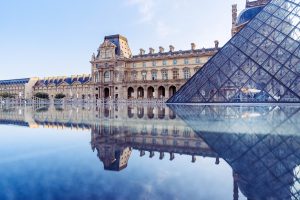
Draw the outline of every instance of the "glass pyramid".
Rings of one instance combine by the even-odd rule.
[[[272,0],[238,33],[212,58],[172,97],[168,101],[168,103],[175,103],[240,102],[300,102],[300,41],[300,0]]]

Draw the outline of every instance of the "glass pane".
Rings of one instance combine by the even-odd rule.
[[[249,24],[249,25],[252,29],[256,30],[264,23],[262,22],[261,21],[257,19],[253,19]]]
[[[246,27],[242,29],[239,33],[245,38],[248,39],[255,31],[249,27],[247,25]]]
[[[276,49],[272,54],[272,57],[279,61],[280,63],[284,64],[290,56],[291,54],[285,50],[281,48]]]
[[[271,14],[273,14],[278,8],[279,7],[272,4],[270,4],[266,6],[264,10]]]
[[[291,12],[296,6],[295,4],[288,1],[287,1],[283,4],[282,4],[281,8],[285,9],[287,12]]]
[[[264,10],[262,11],[258,14],[256,18],[264,22],[271,16],[268,12],[265,12]]]
[[[300,29],[296,28],[294,29],[293,29],[291,33],[289,35],[291,38],[297,41],[299,41],[300,35]]]
[[[263,26],[258,29],[258,31],[259,33],[266,37],[267,37],[272,33],[274,29],[270,26],[266,25]]]
[[[281,20],[279,18],[272,16],[265,22],[268,24],[272,27],[275,28],[280,24]]]
[[[286,34],[287,35],[292,31],[294,27],[288,23],[283,21],[280,25],[279,23],[279,25],[276,29],[282,33]]]
[[[285,64],[286,67],[292,71],[296,73],[300,74],[300,60],[299,58],[294,56],[295,55],[292,55]]]
[[[273,33],[272,32],[268,38],[269,39],[278,44],[279,44],[283,41],[286,36],[279,32],[280,31],[275,30]]]
[[[214,63],[216,67],[220,68],[227,60],[227,59],[226,57],[221,54],[223,53],[218,53],[220,54],[215,55],[212,60],[213,61],[210,61]]]
[[[231,43],[238,48],[239,48],[243,45],[244,45],[247,40],[244,38],[238,33],[233,39],[232,37]]]
[[[282,65],[279,62],[272,58],[270,58],[263,64],[263,68],[274,76],[280,69]]]
[[[241,49],[245,54],[249,56],[254,52],[257,47],[250,42],[248,40],[244,45],[240,47],[240,51]]]
[[[266,39],[260,46],[260,50],[261,48],[264,52],[268,52],[268,53],[272,52],[276,49],[277,45],[273,42],[270,40]]]
[[[239,68],[231,61],[227,61],[222,68],[220,68],[223,73],[228,77],[229,77]]]
[[[271,3],[275,5],[280,6],[286,1],[284,0],[273,0]]]
[[[215,74],[215,76],[213,76],[210,78],[210,82],[214,84],[217,88],[221,87],[227,80],[228,79],[224,74],[222,71],[218,70]]]
[[[258,65],[251,60],[250,59],[248,60],[240,67],[247,75],[251,77],[255,72],[258,68]]]
[[[274,14],[274,16],[275,16],[282,20],[289,14],[289,12],[281,8],[277,10]]]
[[[299,43],[292,39],[288,37],[286,37],[286,39],[282,42],[281,47],[287,50],[292,53],[293,53],[298,46],[299,46]]]
[[[248,57],[241,52],[242,51],[237,51],[230,59],[238,66],[239,66],[244,63],[247,58]]]
[[[267,59],[268,55],[259,49],[258,49],[251,55],[251,59],[252,57],[258,64],[262,65],[265,60]]]
[[[255,45],[258,46],[262,43],[265,38],[265,37],[257,32],[255,33],[251,36],[249,40]]]
[[[296,15],[292,14],[289,15],[289,17],[288,15],[286,19],[285,17],[285,21],[294,26],[297,26],[298,25],[300,21],[300,17]]]

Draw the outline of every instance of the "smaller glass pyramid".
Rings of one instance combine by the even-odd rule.
[[[259,13],[239,32],[211,59],[172,97],[166,103],[189,103],[254,102],[300,102],[300,23],[300,0],[273,0],[265,6],[263,10]]]

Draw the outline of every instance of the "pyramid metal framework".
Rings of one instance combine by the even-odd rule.
[[[300,103],[300,23],[300,0],[272,0],[239,32],[213,57],[172,97],[168,101],[168,103],[190,103],[253,102],[295,102]]]

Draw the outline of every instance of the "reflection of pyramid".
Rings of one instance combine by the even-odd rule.
[[[262,199],[283,200],[300,199],[300,140],[299,133],[300,129],[299,124],[300,110],[298,106],[283,107],[275,106],[261,106],[257,107],[253,106],[223,106],[171,105],[171,107],[177,115],[189,125],[209,146],[213,150],[233,168],[235,181],[243,194],[249,199],[262,200]]]
[[[168,103],[186,103],[209,102],[300,102],[300,41],[300,1],[277,0],[273,0],[265,6],[263,10],[258,14],[238,33],[211,59],[207,62],[205,66],[196,73],[173,97],[168,100]]]

